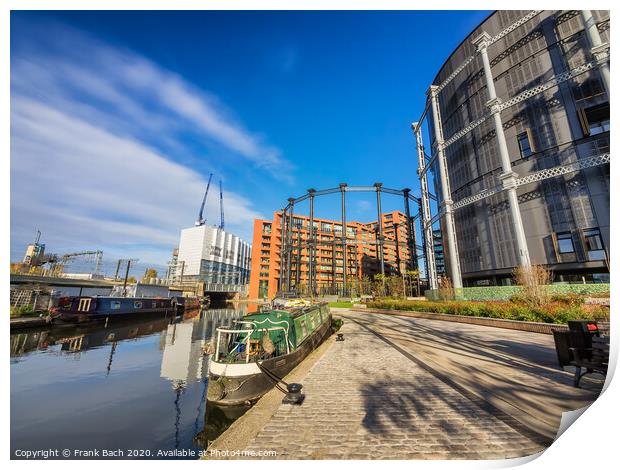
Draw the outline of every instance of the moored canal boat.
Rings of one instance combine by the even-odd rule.
[[[71,322],[80,322],[111,317],[117,317],[141,314],[142,313],[166,313],[176,311],[176,307],[172,298],[155,297],[157,298],[131,297],[89,296],[73,296],[71,297],[59,297],[57,306],[49,310],[53,318]]]
[[[209,366],[208,400],[211,404],[231,406],[252,403],[272,388],[276,384],[263,370],[278,377],[283,377],[302,361],[306,356],[332,334],[332,317],[327,303],[312,303],[296,300],[290,300],[275,304],[271,308],[247,315],[237,321],[234,328],[218,328]]]

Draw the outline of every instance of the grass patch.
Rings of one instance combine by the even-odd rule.
[[[351,303],[353,302],[341,301],[337,301],[333,302],[330,302],[328,303],[329,307],[342,308],[351,308],[353,304]]]
[[[597,305],[585,305],[574,302],[569,302],[564,299],[553,301],[540,307],[532,307],[519,302],[485,302],[463,301],[413,301],[385,299],[368,302],[368,308],[408,311],[414,311],[468,316],[472,316],[524,321],[560,324],[566,324],[568,320],[587,319],[609,321],[609,308]]]

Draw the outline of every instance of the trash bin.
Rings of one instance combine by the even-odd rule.
[[[552,329],[552,332],[555,344],[558,360],[560,367],[568,366],[573,359],[572,354],[570,350],[570,338],[571,332],[567,330],[561,329]]]

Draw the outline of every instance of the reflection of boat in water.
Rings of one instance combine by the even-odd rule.
[[[274,386],[274,379],[270,378],[263,370],[278,377],[283,377],[298,364],[327,337],[332,333],[331,316],[327,303],[314,304],[297,300],[289,300],[274,304],[275,308],[245,316],[237,323],[235,328],[218,328],[215,347],[209,368],[209,378],[208,399],[210,403],[222,405],[236,405],[255,401]]]
[[[203,430],[197,433],[194,438],[194,442],[205,449],[231,425],[236,420],[244,414],[250,407],[250,405],[229,406],[221,407],[207,402],[204,418],[204,426]]]
[[[210,297],[208,296],[199,297],[195,296],[190,297],[174,297],[176,304],[177,311],[180,313],[189,312],[187,311],[202,309],[207,309],[210,304]]]
[[[70,352],[77,352],[103,346],[110,343],[140,337],[161,331],[171,322],[170,318],[163,317],[155,319],[151,318],[135,319],[115,322],[103,328],[101,324],[87,324],[57,328],[48,327],[42,330],[37,330],[11,335],[11,356],[18,356],[33,350],[44,350],[53,345],[61,345],[61,351]]]

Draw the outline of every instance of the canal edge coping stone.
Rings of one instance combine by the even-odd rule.
[[[235,452],[244,450],[276,413],[282,404],[283,393],[274,387],[264,395],[244,414],[231,424],[204,452],[202,459],[211,460],[227,460],[231,457],[219,457],[209,455],[211,451]],[[283,379],[287,382],[301,382],[303,379],[335,341],[336,334],[332,335],[313,351],[297,366],[287,375]]]

